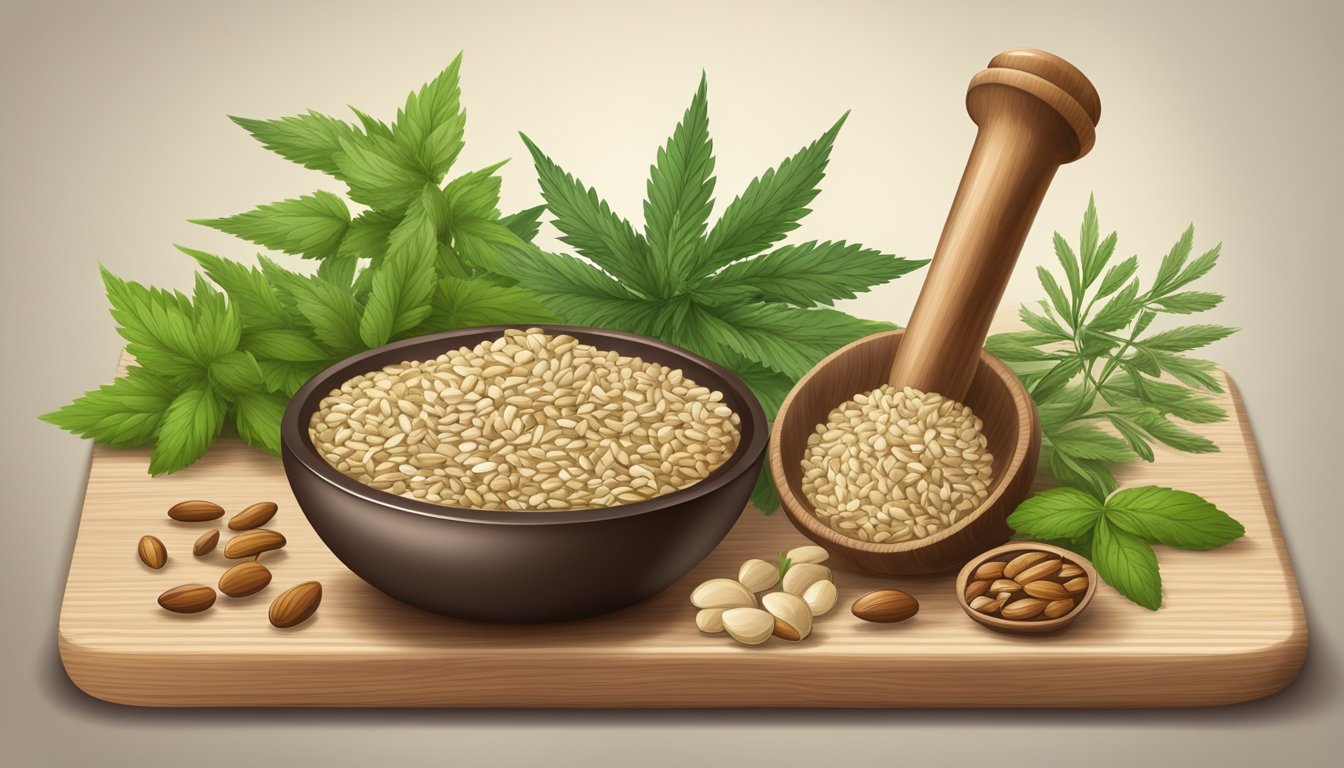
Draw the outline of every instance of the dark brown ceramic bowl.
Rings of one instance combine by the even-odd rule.
[[[282,426],[282,453],[287,477],[298,503],[322,540],[345,565],[375,588],[403,602],[443,615],[498,622],[541,622],[583,618],[620,609],[656,594],[690,571],[722,540],[746,506],[763,461],[769,430],[761,405],[738,376],[679,347],[631,334],[583,327],[541,326],[549,332],[565,333],[594,346],[678,368],[697,383],[720,391],[741,420],[741,441],[731,458],[706,479],[685,489],[643,502],[601,509],[533,512],[483,510],[440,506],[375,490],[341,474],[316,452],[307,427],[322,398],[354,376],[398,362],[430,359],[447,351],[499,337],[509,325],[471,328],[405,340],[352,356],[319,373],[298,391],[288,407]]]

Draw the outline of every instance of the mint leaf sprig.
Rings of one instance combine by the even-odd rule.
[[[1148,333],[1158,316],[1195,314],[1216,308],[1224,299],[1220,294],[1188,289],[1217,265],[1220,244],[1192,260],[1194,227],[1189,227],[1162,260],[1150,287],[1141,291],[1136,255],[1111,266],[1117,243],[1116,232],[1100,239],[1095,203],[1091,198],[1084,216],[1076,252],[1056,231],[1054,249],[1062,270],[1062,280],[1043,267],[1037,272],[1046,295],[1036,310],[1024,305],[1019,314],[1030,330],[991,336],[985,347],[1010,365],[1028,388],[1039,408],[1043,440],[1041,461],[1059,483],[1086,491],[1100,503],[1118,487],[1109,465],[1140,459],[1154,461],[1153,443],[1161,443],[1183,452],[1217,452],[1217,445],[1176,422],[1214,423],[1227,417],[1209,394],[1223,391],[1213,373],[1214,363],[1184,354],[1230,336],[1236,329],[1220,325],[1194,324]]]
[[[180,470],[196,461],[229,424],[250,444],[278,454],[280,420],[289,397],[313,374],[345,356],[404,337],[473,325],[553,321],[555,317],[532,293],[501,276],[503,263],[536,235],[541,207],[500,216],[498,164],[444,181],[463,147],[465,116],[460,104],[460,55],[439,76],[408,96],[394,123],[386,124],[354,108],[358,126],[314,111],[273,120],[232,119],[268,148],[285,158],[343,181],[353,205],[326,190],[266,205],[232,216],[195,221],[270,249],[317,262],[315,276],[292,271],[261,254],[257,268],[191,248],[178,247],[196,261],[210,282],[198,276],[192,297],[124,281],[104,269],[103,278],[114,319],[136,363],[124,376],[40,418],[77,434],[114,447],[153,446],[149,471],[154,475]]]
[[[794,383],[824,356],[845,344],[891,325],[857,318],[831,308],[832,303],[914,271],[928,262],[904,259],[843,240],[778,246],[807,213],[823,179],[833,145],[846,117],[798,152],[752,180],[712,226],[715,157],[709,131],[706,83],[704,77],[671,138],[659,149],[647,184],[642,233],[611,209],[598,193],[555,163],[529,137],[523,137],[533,157],[541,190],[562,242],[572,246],[576,254],[550,254],[531,247],[511,263],[519,270],[510,274],[569,322],[612,328],[657,337],[689,349],[734,370],[754,390],[771,420]],[[767,466],[759,477],[752,498],[757,507],[770,514],[779,504]]]
[[[1195,494],[1154,485],[1118,491],[1102,502],[1080,489],[1064,487],[1044,491],[1024,501],[1006,520],[1018,534],[1055,542],[1090,557],[1100,576],[1129,600],[1155,611],[1162,604],[1162,584],[1153,542],[1184,550],[1203,551],[1218,548],[1245,535],[1243,526],[1211,503]]]

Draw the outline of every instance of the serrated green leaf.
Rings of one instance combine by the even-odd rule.
[[[495,219],[501,188],[501,180],[495,173],[504,163],[499,163],[463,175],[450,182],[443,190],[443,210],[442,223],[445,231],[451,229],[454,223],[459,221],[479,219]]]
[[[1179,289],[1202,277],[1210,271],[1217,263],[1221,248],[1221,243],[1191,262],[1174,278],[1162,285],[1160,293],[1166,294]],[[1155,288],[1155,293],[1159,292]]]
[[[350,288],[358,267],[358,259],[352,255],[342,255],[336,254],[323,259],[319,265],[316,273],[317,277],[340,288]]]
[[[1072,296],[1079,296],[1082,292],[1081,264],[1072,249],[1057,231],[1053,236],[1053,245],[1057,259],[1063,268]],[[1072,311],[1061,311],[1060,315],[1066,319],[1072,319]]]
[[[818,193],[835,139],[848,116],[847,113],[818,139],[781,163],[777,169],[770,169],[752,180],[744,192],[727,206],[718,222],[711,229],[701,258],[694,274],[698,276],[709,274],[734,261],[762,250],[777,242],[798,226],[797,222],[809,212],[808,206]]]
[[[1154,611],[1161,606],[1162,599],[1161,578],[1156,558],[1150,545],[1137,536],[1117,528],[1103,518],[1095,527],[1091,559],[1101,577],[1123,595],[1135,603]]]
[[[647,241],[635,231],[629,222],[615,214],[596,192],[558,166],[525,135],[521,137],[532,155],[543,197],[554,218],[552,223],[562,234],[560,240],[574,247],[579,253],[638,294],[655,297],[656,284],[647,267],[651,252]]]
[[[1076,356],[1063,359],[1052,368],[1031,387],[1031,393],[1038,402],[1045,402],[1056,393],[1060,391],[1082,371],[1082,363]]]
[[[290,316],[272,288],[268,279],[260,270],[198,250],[177,246],[179,250],[195,259],[201,266],[207,276],[225,291],[237,312],[244,330],[262,330],[283,328],[289,326]]]
[[[431,183],[437,184],[452,165],[463,146],[465,115],[461,112],[459,76],[462,57],[460,53],[439,76],[408,96],[405,106],[399,111],[392,132],[394,139],[414,156]]]
[[[341,139],[341,151],[335,155],[335,160],[348,187],[351,199],[388,214],[399,214],[418,198],[426,184],[436,184],[437,180],[420,167],[418,158],[400,142],[377,136],[358,136],[351,139]]]
[[[364,212],[352,220],[338,249],[338,255],[366,259],[375,264],[379,263],[386,253],[388,237],[400,222],[401,217],[370,210]]]
[[[287,398],[291,396],[312,377],[325,367],[325,362],[295,362],[267,359],[260,359],[258,362],[266,391],[279,394]]]
[[[1107,297],[1119,290],[1137,271],[1138,263],[1137,256],[1131,256],[1108,270],[1099,287],[1096,295],[1098,299]]]
[[[820,305],[829,305],[838,299],[850,299],[876,285],[890,281],[924,266],[928,261],[911,261],[843,241],[818,243],[814,241],[794,246],[787,246],[754,258],[739,260],[711,277],[701,278],[698,296],[727,302],[747,300],[783,303],[805,308]]]
[[[228,397],[236,397],[246,393],[259,391],[264,388],[261,371],[254,357],[247,352],[235,351],[213,360],[209,368],[209,380],[217,392]]]
[[[248,212],[224,218],[192,220],[195,223],[214,228],[272,249],[313,259],[324,259],[336,252],[350,222],[349,212],[344,202],[333,194],[320,190],[310,195],[260,206]]]
[[[1243,526],[1214,505],[1196,494],[1157,486],[1147,486],[1118,491],[1107,502],[1105,512],[1106,520],[1117,528],[1142,538],[1176,548],[1197,551],[1206,551],[1220,547],[1244,535],[1245,531]]]
[[[1208,439],[1177,425],[1161,414],[1150,412],[1133,415],[1133,421],[1155,439],[1175,449],[1191,453],[1212,453],[1220,451],[1218,446]]]
[[[521,240],[529,244],[533,242],[539,231],[541,214],[547,209],[542,205],[526,209],[501,218],[500,222]]]
[[[1125,442],[1110,435],[1094,427],[1080,424],[1066,428],[1053,431],[1046,435],[1056,451],[1062,452],[1072,457],[1118,463],[1127,462],[1135,457]]]
[[[1199,291],[1192,291],[1173,294],[1156,300],[1152,302],[1166,312],[1176,314],[1191,314],[1210,310],[1222,303],[1224,297],[1215,293]]]
[[[393,138],[392,128],[382,121],[372,117],[361,110],[349,104],[348,108],[355,114],[366,134],[372,136],[377,136],[389,139]]]
[[[1094,195],[1089,195],[1089,203],[1084,215],[1079,237],[1079,256],[1081,264],[1081,284],[1083,288],[1089,287],[1100,274],[1105,262],[1098,258],[1099,225],[1095,205]]]
[[[341,178],[341,171],[334,156],[342,150],[341,141],[356,139],[358,133],[353,127],[342,121],[311,110],[305,114],[269,120],[260,120],[237,117],[229,117],[270,150],[295,163]]]
[[[1181,352],[1197,349],[1225,338],[1236,332],[1237,329],[1224,326],[1205,324],[1197,324],[1175,328],[1144,338],[1141,346],[1152,351]]]
[[[1104,386],[1103,391],[1111,402],[1125,401],[1141,403],[1144,408],[1151,408],[1192,423],[1217,423],[1225,419],[1227,414],[1224,409],[1214,404],[1208,396],[1180,385],[1140,378],[1137,382],[1129,378],[1116,380]]]
[[[156,476],[177,471],[195,463],[219,435],[225,420],[226,406],[209,385],[199,385],[188,389],[176,396],[166,410],[150,458],[149,473]]]
[[[360,308],[348,291],[316,278],[302,278],[286,286],[297,306],[319,340],[337,355],[346,355],[366,348],[360,334]]]
[[[102,277],[118,332],[128,342],[127,349],[143,366],[163,376],[188,378],[202,376],[210,358],[197,342],[189,298],[179,293],[171,293],[122,280],[103,267]]]
[[[234,423],[239,434],[247,443],[276,455],[280,455],[281,445],[280,425],[288,402],[286,397],[273,394],[252,393],[239,397],[234,404]]]
[[[316,344],[308,334],[295,330],[281,329],[246,332],[239,347],[257,357],[293,362],[316,362],[330,359],[331,355]]]
[[[1155,295],[1164,293],[1170,282],[1174,281],[1190,255],[1193,245],[1193,225],[1189,225],[1177,242],[1163,259],[1155,277],[1152,291]]]
[[[1188,386],[1202,388],[1211,392],[1219,393],[1223,392],[1223,387],[1213,373],[1216,368],[1215,364],[1210,361],[1160,351],[1153,353],[1162,370],[1170,374]]]
[[[1019,309],[1019,316],[1022,321],[1036,332],[1052,338],[1056,341],[1071,341],[1071,336],[1061,328],[1054,319],[1034,313],[1024,305]]]
[[[665,146],[659,149],[647,183],[644,207],[646,239],[650,247],[650,270],[660,295],[668,295],[674,286],[690,278],[696,269],[700,242],[706,231],[715,183],[713,174],[715,162],[708,130],[707,81],[703,74],[699,87],[683,117]]]
[[[1051,449],[1048,453],[1043,449],[1042,454],[1044,462],[1050,467],[1051,473],[1058,482],[1087,492],[1100,502],[1112,493],[1117,486],[1114,476],[1102,461],[1096,460],[1076,458]]]
[[[1154,461],[1155,455],[1142,430],[1131,421],[1112,413],[1107,418],[1121,436],[1132,451],[1145,461],[1150,462]]]
[[[1106,303],[1100,311],[1087,323],[1087,327],[1094,332],[1108,332],[1115,331],[1128,325],[1143,308],[1143,303],[1139,299],[1139,283],[1135,279],[1125,286],[1122,290]]]
[[[791,390],[794,384],[794,379],[758,363],[742,358],[723,362],[746,383],[760,402],[768,420],[773,421],[780,406]]]
[[[440,279],[433,300],[432,310],[424,324],[424,333],[474,326],[555,322],[556,318],[554,314],[535,300],[535,294],[523,288],[500,286],[481,278],[466,280],[448,276]]]
[[[1037,267],[1037,273],[1038,277],[1056,311],[1068,327],[1072,329],[1072,310],[1070,301],[1066,296],[1052,274],[1042,267]]]
[[[1102,506],[1095,498],[1080,490],[1065,487],[1052,489],[1039,493],[1023,501],[1007,518],[1007,525],[1017,533],[1040,539],[1076,538],[1090,532],[1102,514]]]
[[[101,444],[122,448],[138,447],[149,443],[158,431],[165,412],[178,393],[169,381],[139,366],[130,366],[125,375],[116,379],[112,383],[91,391],[53,412],[41,415],[39,419],[87,439],[92,439]]]
[[[712,313],[702,307],[700,315],[711,314],[720,322],[705,326],[710,333],[704,340],[707,347],[716,351],[709,357],[716,358],[732,351],[737,351],[756,362],[795,378],[805,373],[824,357],[837,348],[889,326],[855,318],[834,310],[822,308],[800,309],[778,304],[757,303],[718,307]]]
[[[430,313],[435,281],[435,262],[438,251],[437,228],[430,213],[443,200],[437,187],[425,186],[419,203],[409,207],[403,220],[389,236],[388,252],[373,278],[372,289],[359,322],[359,337],[367,347],[380,346],[419,325]]]

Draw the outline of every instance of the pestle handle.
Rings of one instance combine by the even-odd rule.
[[[1086,155],[1093,145],[1101,105],[1096,90],[1081,72],[1060,57],[1041,51],[1021,49],[1002,52],[970,81],[966,107],[979,130],[924,284],[890,371],[889,383],[939,393],[956,400],[963,400],[974,376],[988,330],[1041,201],[1058,167]]]

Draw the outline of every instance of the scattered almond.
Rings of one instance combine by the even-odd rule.
[[[139,540],[137,552],[139,558],[147,567],[158,570],[164,567],[167,561],[167,551],[162,541],[152,535],[145,535]]]
[[[168,511],[168,516],[175,520],[186,522],[203,522],[217,519],[224,515],[224,509],[219,505],[209,501],[199,500],[186,500],[173,505]]]
[[[201,612],[209,608],[215,603],[216,593],[212,588],[199,584],[184,584],[168,590],[161,594],[158,599],[159,605],[168,611],[185,614]]]
[[[253,594],[264,588],[270,583],[272,576],[269,570],[259,562],[247,561],[233,566],[222,575],[219,582],[219,590],[226,595],[232,597],[241,597]]]
[[[220,535],[219,531],[213,529],[203,534],[197,539],[193,545],[193,555],[199,557],[209,553],[215,549],[219,541]]]
[[[225,557],[232,559],[251,557],[260,553],[279,549],[285,546],[286,540],[284,536],[276,531],[268,529],[261,529],[243,532],[230,539],[224,546],[223,550]]]
[[[295,586],[280,594],[271,604],[269,611],[269,619],[271,624],[279,628],[289,628],[302,623],[312,616],[319,606],[322,595],[322,587],[317,581],[308,581]]]
[[[247,530],[259,527],[268,522],[276,513],[279,507],[275,502],[266,501],[250,505],[229,520],[227,524],[228,528],[234,530]]]
[[[919,610],[919,603],[914,597],[903,591],[892,589],[881,589],[866,594],[858,598],[851,606],[852,614],[865,621],[884,623],[900,622],[913,617]]]

